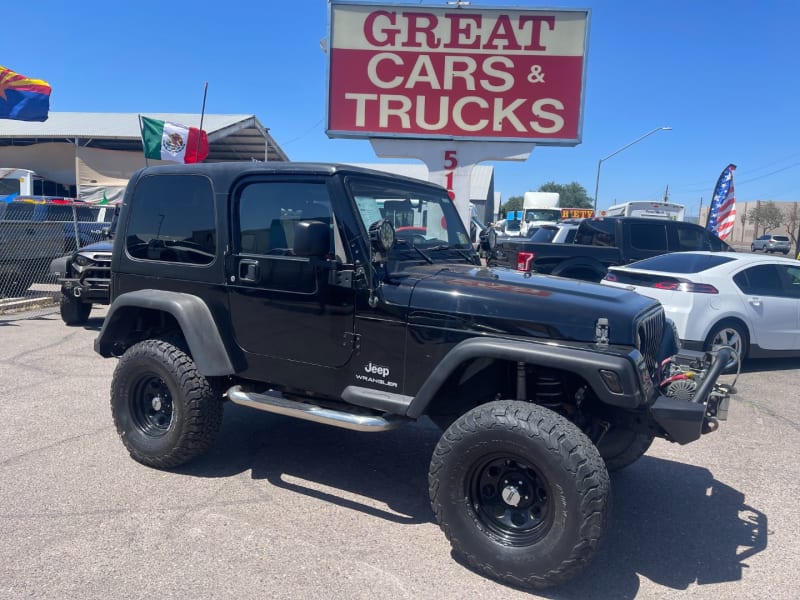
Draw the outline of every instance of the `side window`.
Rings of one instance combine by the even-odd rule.
[[[239,197],[236,217],[239,252],[247,254],[272,255],[291,255],[296,224],[300,221],[320,221],[332,226],[332,213],[327,188],[324,182],[260,182],[248,185],[243,189]],[[333,253],[333,235],[331,235],[331,253]]]
[[[783,296],[784,294],[782,279],[776,266],[771,264],[754,266],[739,273],[734,277],[735,284],[746,294],[773,296]]]
[[[630,223],[630,243],[633,248],[641,250],[666,252],[668,247],[667,244],[666,227],[665,223],[656,222],[652,223]]]
[[[3,218],[6,220],[12,220],[29,221],[33,220],[35,205],[24,203],[9,203],[6,208]]]
[[[689,227],[679,226],[676,228],[677,238],[677,251],[711,250],[711,244],[705,230]]]
[[[210,181],[201,175],[157,175],[144,178],[138,182],[134,194],[125,247],[130,256],[138,259],[204,265],[212,263],[216,254],[216,234],[213,191]]]
[[[780,276],[782,280],[785,293],[784,295],[791,298],[800,298],[800,266],[797,267],[788,265],[776,265]]]

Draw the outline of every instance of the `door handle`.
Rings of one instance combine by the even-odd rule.
[[[255,282],[259,280],[260,274],[260,266],[258,261],[245,259],[239,262],[238,271],[238,276],[241,281],[250,281]]]
[[[748,302],[752,305],[757,307],[761,305],[761,301],[760,297],[750,297],[749,299],[748,297]]]

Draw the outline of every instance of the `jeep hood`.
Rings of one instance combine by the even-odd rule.
[[[441,327],[492,335],[506,335],[593,343],[596,338],[596,325],[599,318],[607,319],[609,326],[609,340],[611,344],[634,345],[636,317],[659,308],[658,302],[630,291],[603,285],[551,276],[521,273],[510,269],[452,265],[426,265],[404,271],[405,282],[400,284],[414,286],[409,299],[408,318],[409,326]]]

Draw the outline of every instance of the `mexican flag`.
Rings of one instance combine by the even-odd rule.
[[[184,163],[192,163],[201,162],[208,156],[209,148],[207,135],[205,131],[195,128],[145,117],[141,117],[144,152],[146,158]]]

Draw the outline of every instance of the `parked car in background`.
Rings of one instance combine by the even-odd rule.
[[[602,284],[626,288],[659,300],[676,326],[684,347],[691,350],[708,350],[717,345],[732,346],[742,358],[769,356],[800,356],[800,263],[793,259],[753,255],[748,253],[683,252],[657,256],[624,266],[611,267]]]
[[[544,224],[532,229],[528,239],[533,242],[556,243],[573,243],[578,228],[578,224],[572,223],[561,223],[557,224]]]
[[[524,272],[534,272],[596,282],[600,281],[605,275],[609,266],[626,264],[654,256],[677,251],[731,251],[731,247],[705,228],[693,223],[669,220],[634,217],[584,218],[579,224],[572,243],[555,244],[538,242],[529,238],[497,237],[495,246],[488,249],[487,266],[505,266]]]
[[[753,252],[762,251],[772,253],[777,252],[781,252],[786,256],[790,250],[790,241],[788,236],[784,235],[764,234],[751,243],[751,251]]]

